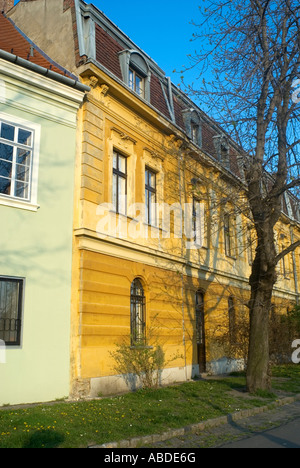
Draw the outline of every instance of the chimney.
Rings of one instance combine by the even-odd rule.
[[[0,0],[0,13],[6,13],[14,7],[14,0]]]

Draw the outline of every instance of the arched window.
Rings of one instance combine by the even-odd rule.
[[[131,342],[132,346],[141,345],[146,345],[146,332],[145,328],[146,310],[146,305],[144,291],[143,287],[140,280],[137,278],[132,282],[131,289]]]
[[[135,50],[127,49],[119,53],[120,65],[124,82],[129,86],[129,88],[140,96],[150,102],[150,79],[151,75],[150,68],[144,56],[139,52]]]

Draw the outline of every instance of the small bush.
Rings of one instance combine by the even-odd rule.
[[[157,388],[160,383],[161,372],[165,366],[165,356],[163,350],[160,346],[153,347],[149,346],[130,346],[124,343],[117,346],[116,351],[111,353],[115,363],[114,369],[117,373],[128,377],[131,376],[138,378],[140,385],[144,388]]]

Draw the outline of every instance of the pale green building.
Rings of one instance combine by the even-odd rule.
[[[76,130],[78,110],[88,89],[44,55],[0,12],[0,221],[1,225],[0,250],[0,405],[49,401],[68,396],[70,372],[70,306],[71,296],[74,169],[76,162]],[[4,49],[9,36],[9,51]],[[18,56],[12,55],[11,50],[18,51]]]

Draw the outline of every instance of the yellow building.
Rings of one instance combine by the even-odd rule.
[[[51,0],[44,9],[44,0],[21,0],[8,14],[51,57],[80,77],[91,89],[78,115],[77,150],[74,211],[72,308],[71,313],[71,386],[73,395],[92,395],[112,393],[126,389],[129,381],[116,374],[111,353],[125,340],[131,346],[151,347],[158,343],[162,347],[167,363],[160,377],[163,383],[186,380],[202,372],[225,372],[239,367],[243,362],[242,351],[236,360],[229,360],[221,338],[227,334],[232,342],[238,322],[247,323],[249,290],[248,280],[255,247],[255,239],[244,205],[243,195],[245,187],[238,147],[226,134],[165,76],[159,66],[95,7],[80,0]],[[299,253],[295,252],[282,262],[273,302],[283,309],[298,299]],[[282,224],[278,227],[278,243],[281,248],[300,237],[299,216],[294,198],[287,196],[283,204]]]

